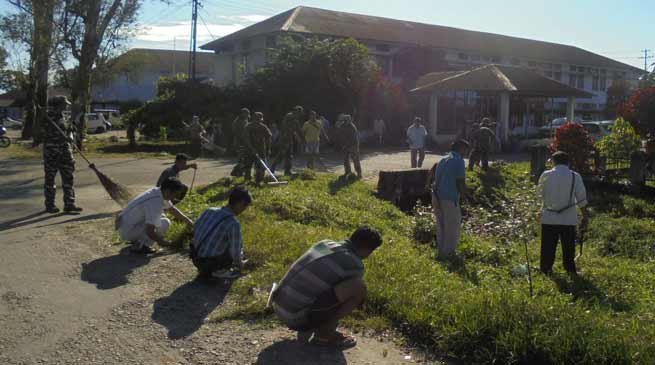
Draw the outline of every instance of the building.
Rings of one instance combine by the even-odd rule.
[[[95,105],[107,106],[129,101],[148,101],[156,96],[157,83],[161,77],[172,77],[178,74],[188,74],[189,51],[183,51],[152,49],[144,49],[134,48],[117,57],[113,65],[110,78],[94,84],[92,88],[92,100]],[[197,78],[201,80],[210,80],[216,72],[213,68],[215,64],[213,54],[206,52],[197,52],[196,68]]]
[[[521,67],[531,70],[551,79],[590,93],[593,97],[576,99],[576,109],[578,114],[587,118],[600,118],[606,106],[607,90],[614,80],[623,79],[636,83],[643,70],[574,46],[435,25],[299,6],[204,45],[200,49],[215,51],[213,78],[217,84],[239,83],[249,74],[266,65],[270,58],[269,49],[275,48],[281,36],[301,37],[314,36],[327,39],[354,38],[366,45],[387,77],[408,90],[413,89],[419,77],[434,72],[469,70],[488,64],[494,64]],[[563,116],[566,112],[567,100],[554,98],[545,105],[553,115]]]

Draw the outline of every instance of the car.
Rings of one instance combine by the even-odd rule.
[[[87,133],[103,133],[112,128],[111,123],[107,122],[104,117],[103,113],[86,113],[87,121]]]
[[[23,125],[23,123],[9,117],[5,117],[0,122],[4,127],[12,129],[22,129]]]
[[[543,126],[539,128],[539,135],[546,138],[550,138],[554,136],[556,129],[567,123],[567,118],[563,117],[553,119],[551,122],[550,122]],[[582,121],[579,117],[574,118],[574,122],[580,124]]]
[[[594,142],[594,143],[611,133],[611,126],[614,123],[610,124],[606,123],[606,121],[585,121],[581,123],[587,131]]]
[[[116,109],[95,109],[94,112],[96,113],[100,113],[104,116],[105,120],[111,123],[112,127],[115,128],[122,128],[123,124],[120,111]]]

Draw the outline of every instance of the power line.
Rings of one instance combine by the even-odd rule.
[[[212,39],[212,40],[216,39],[212,33],[204,19],[200,13],[199,16],[202,22]]]
[[[649,55],[649,52],[653,52],[652,51],[648,49],[645,49],[641,51],[644,55],[638,58],[644,60],[644,71],[648,72],[648,60],[654,57],[653,55]]]

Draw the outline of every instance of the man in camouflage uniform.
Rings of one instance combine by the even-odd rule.
[[[285,175],[291,175],[292,164],[293,158],[294,142],[302,143],[303,139],[303,135],[300,123],[299,115],[302,115],[302,107],[296,107],[293,112],[287,113],[280,124],[280,135],[278,139],[278,150],[275,157],[273,159],[271,170],[275,172],[276,165],[283,160],[284,160]]]
[[[343,154],[345,175],[352,174],[350,163],[351,158],[358,178],[362,178],[362,172],[359,154],[359,136],[357,127],[354,124],[350,115],[346,114],[339,115],[339,118],[337,124],[336,134],[338,143],[341,147]]]
[[[488,169],[489,154],[495,146],[496,140],[496,134],[489,128],[491,124],[489,118],[483,118],[480,124],[480,127],[472,132],[471,139],[473,145],[473,149],[470,155],[468,169],[472,171],[474,166],[481,162],[483,171]]]
[[[64,194],[64,211],[68,213],[82,211],[82,208],[75,206],[74,178],[75,164],[73,157],[71,143],[73,143],[73,139],[70,134],[73,130],[69,120],[64,116],[64,112],[71,104],[64,95],[50,99],[50,108],[47,114],[48,120],[44,127],[45,133],[43,150],[43,154],[45,177],[44,187],[45,205],[46,212],[51,213],[57,213],[61,210],[55,206],[56,189],[55,178],[58,171],[62,181],[62,186]]]
[[[246,141],[248,149],[248,159],[244,171],[246,179],[250,179],[251,173],[251,168],[254,163],[255,175],[255,181],[259,183],[264,180],[265,169],[257,157],[258,157],[264,161],[267,161],[271,143],[272,134],[264,122],[263,115],[261,112],[255,112],[253,121],[247,124],[246,129]]]
[[[202,141],[204,137],[206,132],[204,128],[200,122],[199,116],[193,116],[191,124],[189,128],[191,149],[193,157],[199,157],[201,153],[202,147]]]
[[[250,120],[250,111],[246,108],[242,108],[238,117],[232,122],[232,132],[234,147],[237,154],[237,163],[234,167],[231,173],[231,176],[243,176],[245,171],[245,167],[247,163],[249,154],[247,144],[246,128]]]

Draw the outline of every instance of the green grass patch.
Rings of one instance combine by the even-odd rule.
[[[374,196],[374,187],[365,182],[340,178],[334,175],[306,174],[291,180],[288,186],[251,188],[255,199],[252,207],[240,217],[244,231],[245,253],[251,261],[245,276],[234,283],[231,294],[238,305],[218,313],[214,320],[229,318],[271,318],[271,312],[265,309],[267,293],[272,283],[280,280],[288,268],[309,246],[324,238],[344,239],[360,224],[375,225],[384,235],[384,245],[365,262],[369,296],[366,305],[345,321],[346,325],[382,331],[392,326],[413,340],[470,363],[622,364],[655,362],[655,275],[644,251],[634,251],[633,246],[641,247],[640,237],[633,232],[644,227],[638,216],[625,216],[623,226],[636,225],[616,237],[621,252],[634,254],[607,254],[604,244],[609,233],[602,229],[590,230],[584,256],[578,263],[585,273],[581,279],[571,279],[562,272],[560,258],[556,264],[554,277],[550,278],[533,272],[535,296],[529,297],[527,277],[515,269],[525,263],[524,242],[528,243],[532,268],[538,267],[539,255],[538,224],[534,221],[539,207],[524,164],[499,165],[489,173],[472,173],[468,180],[471,191],[470,201],[465,204],[468,216],[457,260],[447,263],[435,261],[434,246],[417,241],[417,220]],[[181,208],[196,217],[208,206],[220,206],[225,203],[229,189],[242,180],[225,179],[187,196]],[[180,224],[174,224],[170,234],[180,247],[188,245],[191,233]],[[599,212],[592,219],[591,226],[613,224],[607,219],[619,219]],[[639,200],[633,203],[645,212],[655,209],[650,202]],[[426,215],[420,224],[427,226]],[[494,224],[502,228],[486,229]]]

